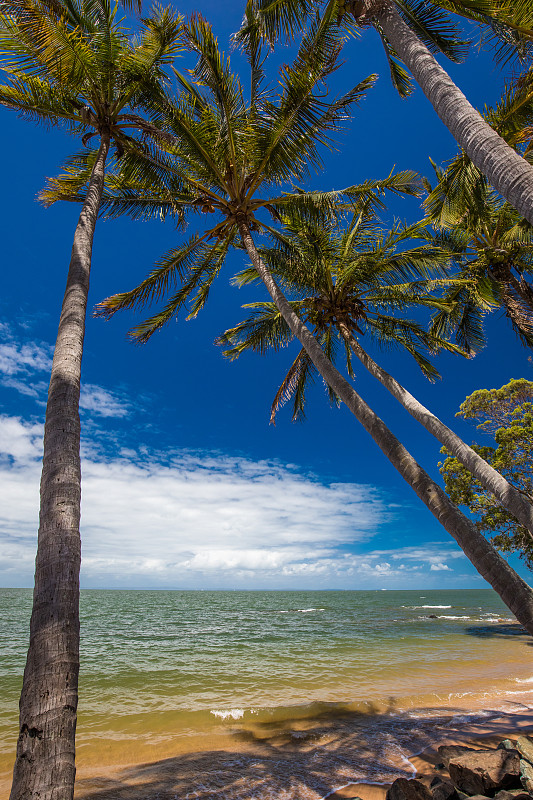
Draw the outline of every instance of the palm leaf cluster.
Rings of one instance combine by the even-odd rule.
[[[459,15],[482,25],[487,37],[493,42],[501,59],[504,51],[507,58],[521,56],[529,52],[530,35],[529,14],[523,9],[514,9],[510,3],[503,3],[496,0],[441,0],[437,3],[428,3],[423,0],[391,0],[402,19],[433,54],[442,53],[453,62],[460,63],[466,58],[470,43],[465,37],[464,27],[457,23],[451,15]],[[272,46],[279,38],[292,40],[305,29],[311,19],[317,14],[330,18],[330,24],[337,25],[350,36],[358,36],[364,27],[374,25],[379,35],[388,61],[392,83],[402,98],[408,96],[413,88],[411,77],[401,57],[392,46],[375,13],[383,4],[359,0],[266,0],[247,0],[242,28],[234,37],[237,44],[245,47],[250,38],[261,37]]]
[[[119,7],[108,0],[66,0],[56,3],[46,0],[17,0],[17,2],[2,2],[0,10],[0,49],[3,55],[3,68],[6,80],[0,87],[0,103],[13,109],[24,118],[47,125],[60,126],[73,135],[81,137],[85,148],[93,137],[106,133],[114,144],[119,157],[132,143],[131,132],[135,129],[147,132],[146,121],[136,112],[162,96],[164,86],[168,81],[167,70],[181,48],[182,17],[169,9],[155,6],[150,17],[142,20],[139,34],[131,36],[118,15]]]
[[[450,336],[454,332],[460,345],[474,352],[484,345],[483,317],[489,311],[501,306],[524,346],[533,346],[533,288],[531,284],[533,273],[533,229],[510,204],[506,202],[492,189],[476,167],[464,156],[456,159],[445,171],[437,169],[438,182],[424,203],[429,217],[437,231],[437,239],[444,248],[448,249],[457,275],[465,281],[464,285],[455,287],[448,296],[453,306],[451,313],[444,312],[436,316],[434,329],[439,335]]]
[[[187,30],[187,46],[198,58],[190,76],[177,75],[181,91],[178,97],[154,110],[153,121],[163,131],[155,144],[125,154],[118,170],[108,177],[102,202],[109,216],[127,213],[135,220],[170,215],[180,223],[200,215],[196,231],[186,241],[162,257],[150,275],[135,289],[114,296],[100,303],[98,313],[109,316],[122,309],[145,307],[149,303],[165,301],[162,309],[132,330],[132,338],[143,342],[185,308],[193,317],[203,306],[231,247],[240,246],[240,225],[269,235],[279,226],[282,210],[290,205],[326,219],[339,202],[356,204],[386,189],[398,193],[417,194],[421,188],[416,174],[408,171],[334,192],[306,192],[295,185],[321,164],[321,151],[375,80],[371,75],[340,97],[330,97],[324,83],[337,65],[342,38],[326,20],[317,18],[302,41],[292,65],[283,67],[276,91],[265,85],[260,42],[248,49],[252,90],[248,95],[239,79],[231,71],[229,59],[221,54],[210,26],[200,17],[194,17]]]
[[[359,210],[346,219],[346,214],[327,220],[320,220],[300,210],[290,210],[282,215],[283,232],[273,234],[273,245],[260,248],[261,256],[280,286],[293,298],[291,304],[298,315],[310,328],[330,360],[334,361],[342,354],[348,374],[353,378],[351,341],[364,337],[379,348],[401,348],[411,354],[427,377],[434,380],[439,374],[427,356],[443,348],[460,353],[458,348],[425,329],[420,322],[405,317],[421,309],[441,310],[449,307],[437,296],[457,282],[446,277],[447,252],[432,243],[430,234],[421,222],[408,226],[397,222],[390,231],[376,217],[376,206],[383,205],[378,194],[370,202],[367,198]],[[228,346],[224,353],[233,360],[249,349],[264,355],[269,349],[276,351],[292,341],[293,335],[274,303],[259,302],[245,305],[251,312],[248,318],[219,337],[218,343]],[[316,370],[304,349],[297,354],[272,403],[271,422],[282,404],[293,398],[293,419],[303,418],[307,384],[316,378]],[[257,273],[251,268],[240,273],[234,281],[240,286],[257,281]]]

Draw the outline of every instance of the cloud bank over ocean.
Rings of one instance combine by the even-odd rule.
[[[430,542],[420,546],[376,548],[371,543],[385,528],[391,530],[408,508],[392,501],[382,489],[361,483],[329,481],[296,465],[207,450],[192,451],[173,447],[157,450],[140,442],[131,447],[138,406],[125,391],[89,384],[82,395],[83,439],[82,541],[83,545],[82,585],[87,587],[218,588],[371,588],[430,584],[444,571],[450,576],[454,562],[461,568],[466,566],[462,554],[450,543]],[[37,527],[45,372],[50,366],[50,348],[46,343],[24,340],[2,325],[4,345],[0,350],[0,375],[4,388],[24,395],[35,403],[36,415],[3,414],[0,418],[0,477],[4,498],[0,511],[0,586],[32,586]],[[124,422],[128,424],[129,437],[125,441]]]

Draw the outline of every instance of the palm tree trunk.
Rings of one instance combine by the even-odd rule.
[[[533,635],[533,592],[476,528],[472,522],[453,504],[442,489],[425,472],[406,449],[330,362],[309,330],[295,313],[258,253],[246,221],[241,221],[238,226],[244,247],[273,300],[295,337],[299,340],[318,371],[367,431],[390,461],[431,512],[451,535],[480,574],[494,589],[523,626]]]
[[[488,274],[490,278],[499,284],[501,291],[501,304],[505,311],[506,315],[511,321],[516,331],[530,338],[533,332],[533,289],[521,274],[519,278],[514,275],[510,264],[494,264],[488,267]]]
[[[375,362],[364,350],[345,324],[339,323],[339,329],[345,341],[369,372],[400,402],[402,406],[460,461],[485,488],[494,494],[499,501],[529,532],[533,538],[533,505],[500,474],[414,397],[388,373]]]
[[[410,71],[442,121],[471,160],[487,178],[491,185],[520,212],[533,225],[533,168],[504,141],[485,121],[472,106],[426,47],[404,21],[391,0],[364,0],[365,16],[378,24],[396,52]]]
[[[10,800],[72,800],[75,776],[75,736],[78,693],[79,653],[79,577],[81,550],[79,527],[81,491],[79,396],[80,392],[80,376],[93,237],[104,184],[105,163],[110,143],[109,134],[102,134],[99,151],[90,179],[87,195],[75,232],[70,264],[59,324],[46,409],[40,516],[30,639],[20,702],[19,738]]]

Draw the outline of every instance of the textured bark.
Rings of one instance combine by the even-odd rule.
[[[491,185],[520,212],[533,225],[533,168],[498,135],[472,106],[427,48],[403,20],[393,2],[382,0],[363,0],[367,17],[379,25],[388,40],[410,71],[442,121],[471,160],[487,178]]]
[[[105,163],[109,147],[109,136],[103,133],[96,162],[90,179],[87,196],[76,227],[66,288],[61,311],[46,409],[40,516],[30,639],[20,702],[19,736],[10,800],[72,800],[75,774],[75,736],[78,693],[79,653],[79,574],[81,549],[79,532],[81,489],[79,400],[81,365],[93,237],[104,183]]]
[[[367,431],[390,461],[431,512],[456,541],[478,572],[493,588],[522,625],[533,635],[533,591],[497,552],[472,523],[451,501],[445,493],[420,466],[406,449],[331,363],[312,334],[293,310],[258,253],[246,222],[239,222],[239,229],[243,244],[254,267],[261,278],[274,302],[294,335],[300,342],[318,371]]]
[[[346,342],[368,371],[381,382],[386,389],[400,402],[402,406],[459,460],[486,489],[492,492],[499,501],[533,535],[533,505],[500,474],[463,441],[437,417],[425,407],[388,373],[377,364],[364,350],[345,325],[340,324],[339,329]]]

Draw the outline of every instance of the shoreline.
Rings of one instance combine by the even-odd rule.
[[[179,754],[157,761],[101,768],[80,766],[76,785],[75,800],[171,800],[191,797],[200,800],[243,800],[250,798],[276,798],[280,800],[346,800],[357,797],[363,800],[383,800],[394,776],[388,782],[349,779],[350,763],[339,763],[339,749],[342,745],[342,724],[337,741],[327,742],[319,739],[290,736],[288,731],[265,740],[252,739],[236,732],[234,748],[206,750]],[[494,747],[503,739],[533,733],[533,708],[524,706],[521,712],[516,711],[451,727],[448,735],[436,739],[418,752],[398,752],[396,762],[389,765],[396,777],[417,778],[428,785],[436,772],[435,767],[439,759],[437,749],[440,744],[459,744],[477,748]],[[381,757],[369,751],[364,741],[365,729],[361,726],[355,744],[352,738],[348,762],[352,760],[352,770],[364,772],[365,764]],[[323,769],[317,769],[315,764],[327,744]],[[292,734],[303,733],[293,729]]]
[[[528,691],[529,704],[507,701],[508,711],[489,703],[485,709],[449,708],[418,709],[419,715],[395,711],[365,716],[334,713],[307,720],[297,719],[260,726],[254,731],[234,723],[224,736],[213,734],[165,743],[158,759],[136,759],[106,764],[106,760],[84,762],[83,745],[79,748],[75,800],[183,800],[187,797],[197,800],[272,800],[347,800],[358,797],[362,800],[385,800],[387,788],[396,777],[417,778],[428,785],[435,774],[439,744],[458,744],[479,748],[494,747],[503,739],[533,733],[533,705]],[[11,775],[4,774],[0,783],[0,798],[8,799]],[[377,780],[380,770],[387,780]]]

